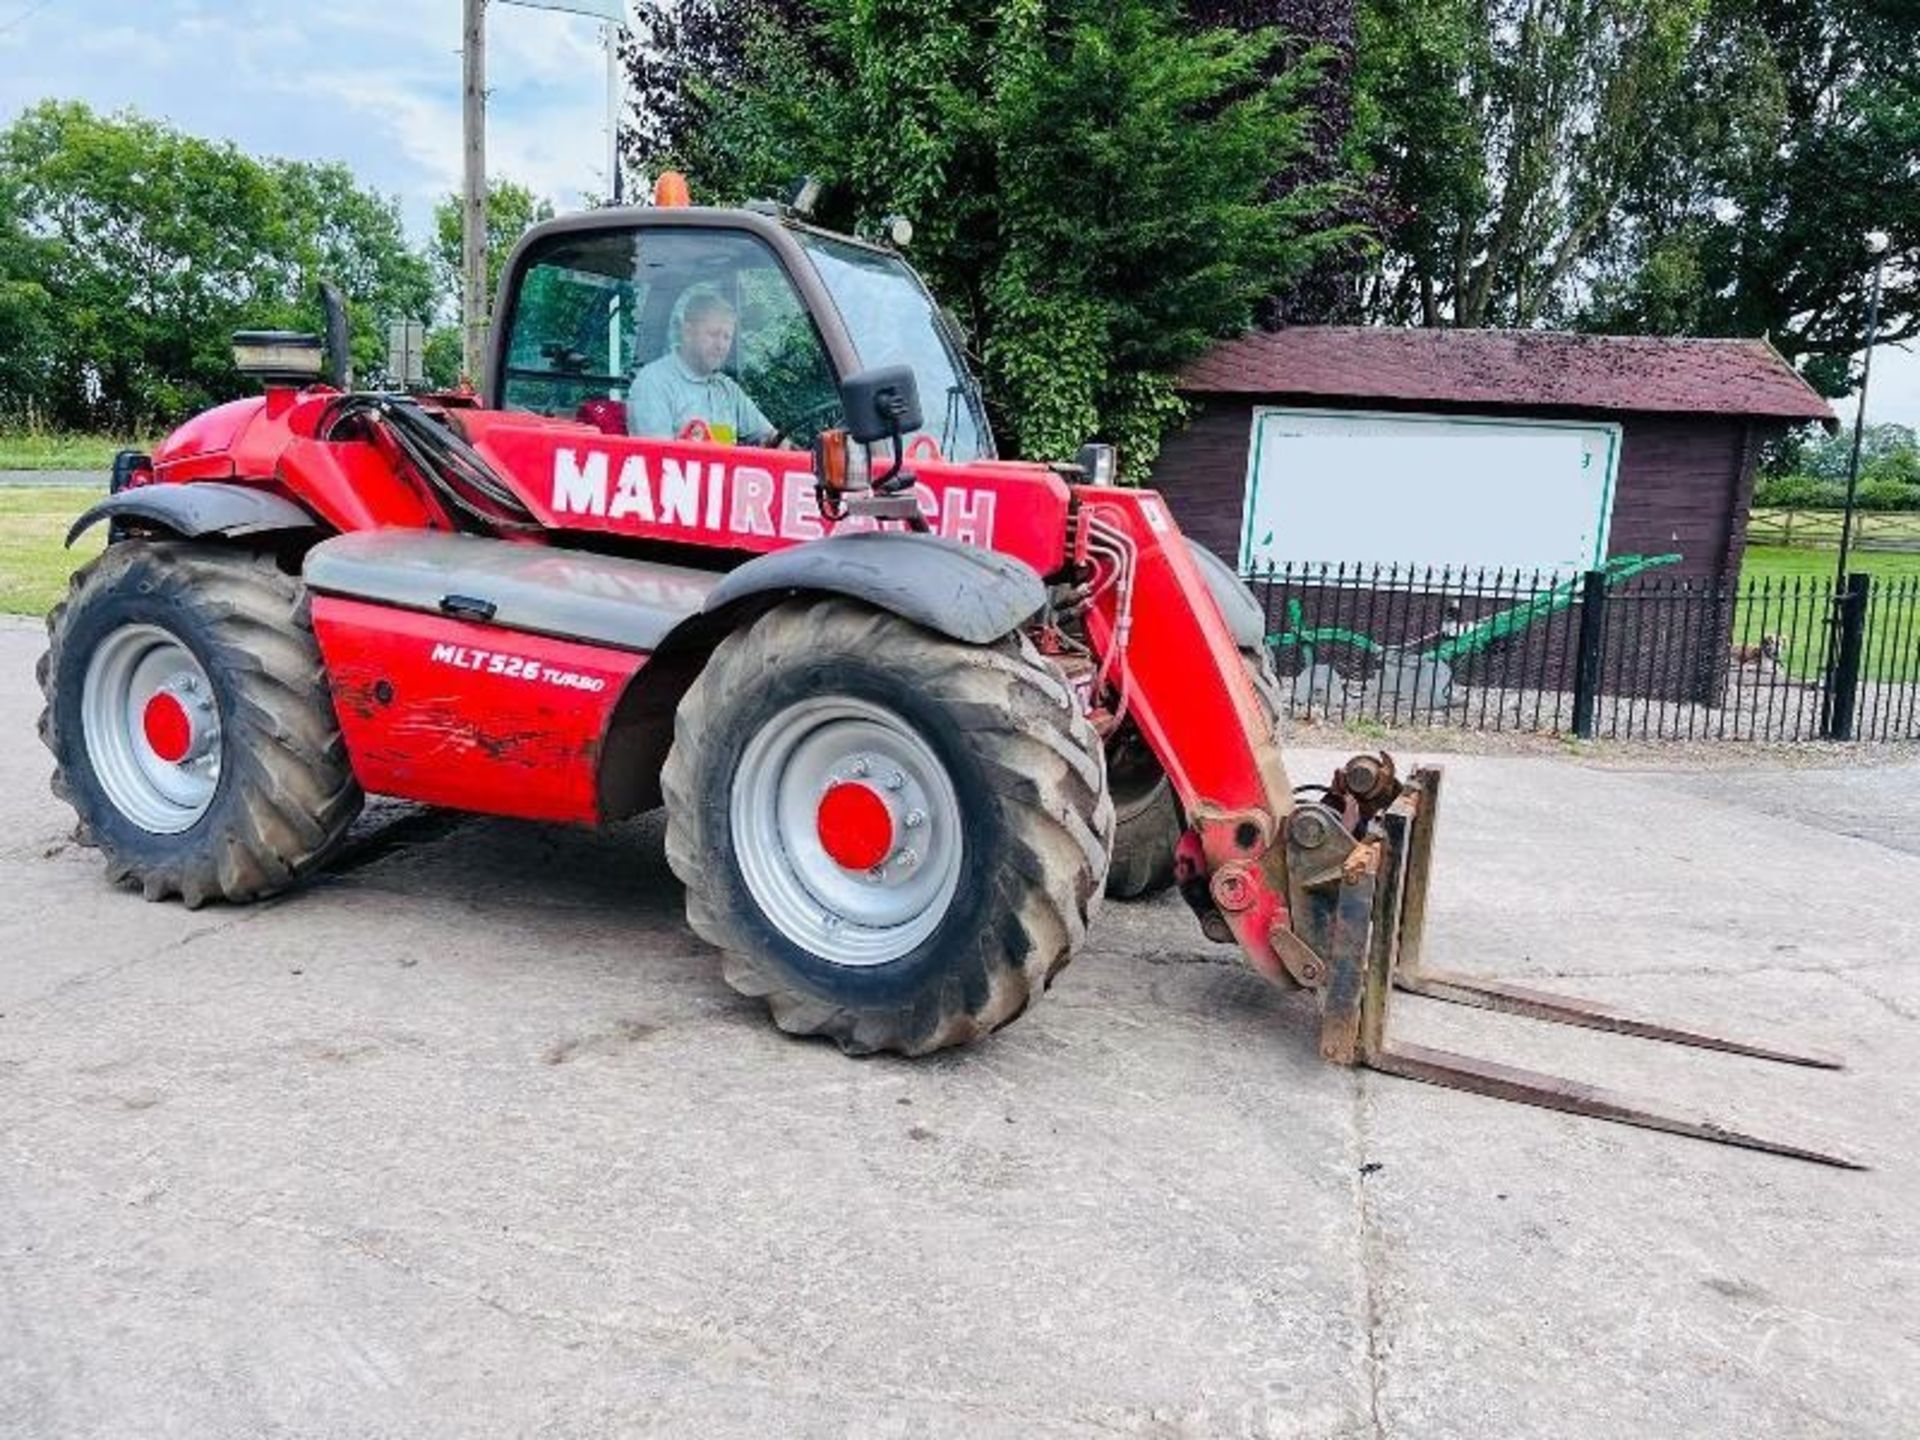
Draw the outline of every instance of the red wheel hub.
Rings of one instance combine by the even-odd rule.
[[[821,799],[816,816],[818,835],[827,855],[846,869],[867,870],[879,865],[892,852],[894,841],[893,819],[887,803],[868,785],[850,782],[832,784]]]
[[[165,690],[154,692],[143,709],[142,722],[145,739],[157,757],[168,763],[178,763],[186,758],[192,746],[193,728],[191,717],[177,697]]]

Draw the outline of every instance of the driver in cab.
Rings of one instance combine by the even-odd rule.
[[[629,435],[677,438],[692,420],[702,421],[713,439],[726,443],[737,442],[772,447],[786,442],[738,382],[721,368],[731,350],[736,327],[734,308],[717,293],[702,291],[693,295],[683,308],[678,345],[636,372],[627,400]]]

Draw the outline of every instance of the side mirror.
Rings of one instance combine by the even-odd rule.
[[[856,443],[869,444],[900,436],[921,428],[923,421],[915,376],[908,366],[886,366],[861,371],[841,381],[840,392],[847,430]]]

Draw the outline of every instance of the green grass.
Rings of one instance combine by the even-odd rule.
[[[1747,549],[1741,577],[1744,585],[1764,580],[1778,597],[1771,601],[1742,603],[1736,613],[1734,645],[1756,645],[1769,633],[1781,637],[1786,672],[1797,680],[1816,679],[1823,661],[1828,608],[1824,598],[1831,592],[1838,550],[1766,546]],[[1912,579],[1909,596],[1895,602],[1885,588],[1871,600],[1862,658],[1863,672],[1869,679],[1908,682],[1920,681],[1920,653],[1914,652],[1913,641],[1920,640],[1920,553],[1857,551],[1849,552],[1849,570],[1883,580]]]
[[[1816,549],[1796,547],[1750,546],[1745,553],[1741,580],[1749,581],[1761,578],[1790,579],[1795,577],[1832,581],[1838,556],[1835,548]],[[1876,577],[1920,575],[1920,552],[1856,551],[1849,552],[1849,570],[1867,573]]]
[[[66,532],[76,515],[104,494],[104,483],[100,492],[72,487],[0,487],[0,612],[43,616],[65,591],[70,573],[103,547],[106,525],[96,526],[69,551],[61,546]]]
[[[58,433],[31,427],[24,428],[0,427],[0,470],[109,470],[117,450],[145,448],[142,441],[109,436]]]

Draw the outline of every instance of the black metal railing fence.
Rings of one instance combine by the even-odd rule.
[[[1267,637],[1294,717],[1392,725],[1454,726],[1630,739],[1889,740],[1920,738],[1920,576],[1881,577],[1853,574],[1838,588],[1829,576],[1764,577],[1741,581],[1672,576],[1615,561],[1607,569],[1573,574],[1409,566],[1295,565],[1269,568],[1248,577],[1267,617]]]

